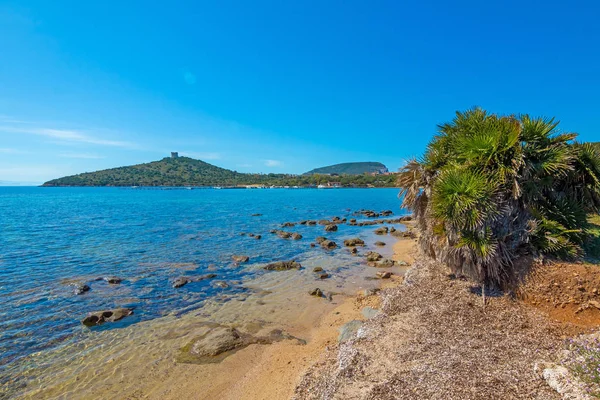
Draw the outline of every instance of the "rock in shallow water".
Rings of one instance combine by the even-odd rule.
[[[382,255],[376,252],[370,251],[369,252],[365,254],[368,262],[372,262],[380,260],[382,257]]]
[[[284,271],[294,269],[301,269],[301,264],[295,261],[291,260],[289,261],[279,261],[271,263],[262,268],[266,269],[264,270],[275,271]]]
[[[350,238],[352,239],[348,239],[344,240],[344,245],[348,247],[363,246],[364,246],[364,242],[362,239],[358,238]]]
[[[288,334],[279,329],[274,329],[266,336],[254,336],[248,333],[244,333],[232,327],[213,324],[206,333],[197,338],[181,349],[181,352],[177,360],[179,362],[204,364],[219,362],[236,351],[245,347],[251,344],[269,344],[285,340],[294,340],[296,344],[303,345],[307,342]]]
[[[337,225],[335,224],[327,224],[329,225],[325,225],[325,231],[328,232],[337,231],[338,229]]]
[[[86,284],[78,284],[77,286],[76,284],[74,291],[76,295],[81,295],[89,291],[90,289],[90,287]]]
[[[329,240],[325,240],[321,242],[320,243],[321,247],[327,249],[333,249],[337,247],[337,244],[333,241]]]
[[[110,284],[120,284],[122,281],[122,279],[118,277],[114,276],[107,276],[100,279],[103,280]]]
[[[81,321],[84,325],[88,326],[92,326],[99,325],[105,322],[113,322],[118,321],[124,318],[133,314],[133,310],[128,308],[116,308],[118,309],[107,310],[94,312],[90,313]]]
[[[240,263],[244,263],[249,261],[249,256],[241,255],[233,255],[232,258],[234,262]]]

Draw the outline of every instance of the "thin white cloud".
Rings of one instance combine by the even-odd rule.
[[[278,160],[266,159],[268,160],[264,160],[264,165],[268,167],[277,167],[282,165],[284,164],[280,161]]]
[[[11,148],[0,148],[0,154],[28,154],[29,152],[17,149]]]
[[[179,154],[182,156],[198,159],[203,160],[218,160],[222,158],[220,153],[212,152],[180,152]]]
[[[97,154],[79,153],[61,153],[60,152],[59,157],[65,158],[84,159],[101,159],[105,158],[104,156],[96,155]]]
[[[109,140],[99,138],[74,130],[46,128],[26,128],[10,126],[0,126],[0,132],[29,134],[41,136],[59,140],[68,143],[85,143],[106,146],[130,148],[137,147],[132,143],[123,141]]]

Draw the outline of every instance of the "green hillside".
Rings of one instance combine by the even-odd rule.
[[[308,186],[325,185],[330,182],[339,182],[342,186],[355,187],[375,186],[380,187],[389,187],[395,185],[395,176],[391,175],[383,176],[370,176],[366,175],[337,177],[324,175],[304,176],[285,174],[251,174],[241,173],[218,167],[199,160],[185,157],[165,158],[159,161],[80,174],[56,179],[47,182],[42,186],[237,186],[241,185],[288,186]]]
[[[305,173],[305,175],[322,174],[352,175],[360,175],[366,173],[383,173],[388,171],[384,164],[377,162],[353,162],[351,163],[343,163],[317,168]]]

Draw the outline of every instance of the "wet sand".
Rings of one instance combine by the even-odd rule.
[[[291,399],[295,388],[304,372],[322,356],[328,346],[337,342],[338,330],[344,323],[356,319],[364,319],[360,311],[366,306],[379,307],[379,296],[366,297],[356,293],[364,291],[361,277],[372,275],[379,269],[368,268],[359,276],[353,276],[332,302],[308,296],[305,289],[316,286],[314,280],[285,279],[287,272],[269,274],[257,285],[261,288],[246,298],[221,304],[208,305],[198,312],[179,317],[169,316],[122,329],[105,332],[106,337],[101,349],[94,348],[85,356],[87,344],[82,342],[78,348],[71,349],[73,361],[67,368],[49,372],[52,376],[42,381],[23,398],[38,398],[188,399]],[[300,345],[291,340],[265,345],[253,344],[231,355],[219,363],[200,365],[175,362],[180,349],[196,336],[210,314],[211,321],[234,326],[243,331],[262,336],[275,327],[306,341],[307,345]],[[413,261],[414,240],[401,239],[393,244],[394,260]],[[402,270],[396,269],[394,277],[389,280],[372,282],[370,286],[382,284],[386,287],[396,285],[401,281]],[[317,283],[323,289],[336,291],[335,279]],[[249,309],[263,311],[247,313]]]

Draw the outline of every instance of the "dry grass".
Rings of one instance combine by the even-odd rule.
[[[450,279],[443,267],[431,261],[419,260],[407,275],[404,285],[383,292],[383,314],[368,322],[359,333],[362,338],[331,348],[323,360],[309,370],[296,389],[296,399],[556,399],[561,398],[533,371],[536,361],[551,361],[562,344],[561,330],[535,311],[505,296],[491,298],[485,308],[469,282]]]

